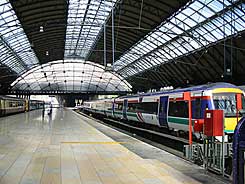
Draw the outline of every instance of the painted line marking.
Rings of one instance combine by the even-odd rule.
[[[60,142],[63,144],[126,144],[126,142]]]

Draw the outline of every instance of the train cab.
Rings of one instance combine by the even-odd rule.
[[[224,123],[225,133],[228,134],[233,133],[238,121],[239,121],[243,113],[245,112],[244,97],[243,91],[237,88],[229,88],[227,89],[217,89],[213,90],[212,101],[213,101],[214,109],[219,109],[224,111],[224,117],[225,115]]]

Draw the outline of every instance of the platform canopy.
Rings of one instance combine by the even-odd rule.
[[[245,34],[245,0],[0,0],[0,7],[0,93],[6,93],[12,90],[11,84],[19,77],[31,70],[44,64],[60,60],[65,61],[78,60],[89,61],[103,66],[112,65],[113,73],[116,73],[131,84],[134,92],[167,86],[181,87],[190,84],[201,84],[209,82],[224,81],[244,85],[243,75],[245,68],[245,44],[244,40]]]
[[[106,71],[104,67],[98,64],[92,62],[81,60],[60,60],[51,62],[35,67],[22,75],[15,81],[11,84],[12,88],[12,91],[16,93],[21,91],[23,93],[46,93],[44,92],[58,93],[106,93],[104,94],[111,93],[126,93],[131,92],[131,85],[121,77],[115,73],[110,71]]]

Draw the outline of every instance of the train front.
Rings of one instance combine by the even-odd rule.
[[[244,111],[245,113],[244,96],[243,91],[240,89],[235,87],[233,88],[217,88],[213,90],[212,91],[212,97],[214,109],[219,109],[224,110],[224,117],[225,115],[224,125],[225,133],[229,135],[230,139],[232,136],[235,128],[243,113]]]

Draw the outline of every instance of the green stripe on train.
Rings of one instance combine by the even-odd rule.
[[[226,133],[234,133],[234,130],[225,130]]]
[[[94,111],[100,112],[104,112],[104,110],[95,109],[97,110]]]
[[[114,114],[121,115],[122,115],[122,112],[120,111],[114,111]]]
[[[129,116],[137,118],[137,114],[136,113],[128,112],[127,111],[127,116]],[[120,111],[114,111],[114,114],[117,115],[121,115],[124,114]]]
[[[189,119],[187,118],[173,117],[168,117],[168,122],[171,123],[181,124],[185,125],[189,125]],[[192,120],[192,125],[194,122],[194,120]]]
[[[127,112],[127,116],[129,116],[137,118],[137,114],[132,112]]]

